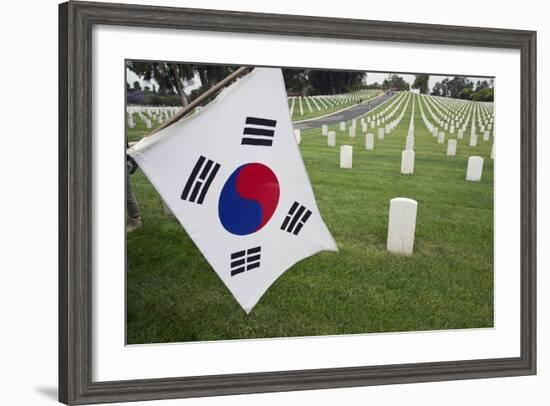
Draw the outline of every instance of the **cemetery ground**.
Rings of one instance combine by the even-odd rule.
[[[136,120],[134,128],[128,128],[128,126],[126,126],[126,130],[127,138],[129,142],[134,142],[138,141],[146,134],[147,134],[153,130],[148,129],[146,126],[145,122],[141,120]]]
[[[369,333],[491,327],[493,323],[493,161],[489,158],[492,142],[479,139],[477,147],[468,147],[468,135],[458,142],[457,156],[446,157],[447,144],[439,144],[424,126],[417,103],[415,117],[415,170],[413,175],[400,175],[401,152],[404,148],[412,106],[410,102],[402,121],[383,141],[375,136],[375,148],[371,151],[364,150],[365,138],[358,122],[357,137],[349,138],[347,131],[339,132],[336,124],[328,129],[337,131],[337,147],[329,148],[320,128],[302,131],[301,151],[321,214],[338,245],[339,252],[322,252],[298,263],[285,272],[268,290],[250,314],[244,312],[176,220],[164,215],[159,196],[140,170],[130,178],[142,211],[143,227],[127,236],[127,344]],[[393,197],[407,197],[418,201],[416,232],[413,256],[390,254],[386,249],[389,202]],[[484,157],[483,177],[479,183],[465,181],[467,158],[472,155]],[[353,145],[353,169],[339,169],[340,145]],[[131,141],[137,139],[148,130],[138,126],[129,132]]]

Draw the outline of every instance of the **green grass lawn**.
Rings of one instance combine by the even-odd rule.
[[[135,126],[134,128],[129,128],[126,122],[126,130],[127,138],[129,142],[139,141],[143,136],[153,131],[153,129],[160,125],[156,122],[152,122],[152,129],[148,129],[143,121],[139,118],[137,114],[134,114],[134,118]]]
[[[128,236],[127,309],[127,343],[175,342],[272,337],[281,337],[488,327],[493,326],[493,163],[490,157],[491,141],[484,142],[479,135],[477,148],[468,147],[468,136],[458,142],[457,157],[446,157],[446,144],[439,144],[427,131],[421,119],[417,101],[415,120],[415,144],[416,158],[414,175],[400,175],[400,159],[410,119],[412,102],[399,126],[384,140],[376,139],[376,129],[369,129],[375,136],[375,150],[366,152],[359,122],[356,138],[348,138],[347,133],[337,132],[337,148],[329,148],[319,130],[302,131],[301,150],[322,216],[338,245],[340,252],[324,252],[304,260],[287,270],[271,287],[249,315],[243,311],[177,221],[163,214],[160,198],[140,170],[132,176],[131,181],[141,206],[144,226]],[[408,197],[418,201],[416,236],[413,256],[408,257],[387,253],[386,246],[389,200],[395,197]],[[465,181],[467,159],[471,154],[484,157],[483,178],[479,183]],[[354,145],[353,170],[339,169],[339,145]],[[139,137],[139,126],[129,135]]]

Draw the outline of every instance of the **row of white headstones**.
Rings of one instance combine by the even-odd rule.
[[[472,121],[469,145],[474,148],[477,144],[477,136],[475,124],[476,118],[480,129],[484,133],[483,140],[488,142],[494,119],[494,111],[492,103],[487,106],[473,103],[436,100],[439,105],[430,97],[425,96],[424,100],[433,120],[444,129],[453,134],[458,127],[457,139],[448,140],[447,149],[447,156],[456,156],[457,140],[462,139],[468,123]],[[387,242],[387,250],[393,253],[411,255],[413,251],[416,223],[417,202],[411,198],[398,197],[390,200]],[[367,132],[369,127],[374,128],[378,127],[378,139],[382,140],[400,123],[412,97],[401,94],[393,100],[388,101],[374,110],[379,112],[360,118],[363,133],[367,133],[365,137],[365,150],[374,150],[374,134]],[[401,158],[401,173],[406,175],[413,174],[415,157],[414,146],[415,99],[413,95],[413,105],[406,143]],[[481,181],[483,166],[483,158],[478,156],[469,156],[466,174],[466,181]],[[445,142],[445,133],[433,125],[424,113],[420,99],[418,99],[422,118],[427,128],[441,145]],[[340,148],[340,167],[346,169],[352,168],[353,154],[353,146],[343,144]],[[327,136],[327,143],[330,148],[336,146],[336,132],[328,130],[328,125],[323,125],[321,131],[323,136]],[[355,138],[357,119],[353,119],[348,131],[349,137]],[[294,134],[298,145],[301,141],[301,130],[295,130]],[[346,122],[339,122],[339,131],[346,131]],[[494,142],[491,152],[491,159],[494,159]],[[398,110],[402,110],[396,119],[392,120]],[[406,99],[405,106],[401,108]]]
[[[345,94],[333,95],[300,96],[292,96],[288,98],[290,105],[290,116],[293,116],[295,108],[299,109],[300,116],[304,116],[304,104],[306,105],[310,113],[314,113],[314,109],[319,112],[333,108],[333,107],[362,99],[366,100],[371,98],[379,92],[376,90],[363,90]]]
[[[291,97],[290,115],[292,116],[296,99],[299,103],[300,115],[304,116],[304,111],[302,99],[305,101],[310,112],[313,113],[315,108],[316,112],[321,112],[343,104],[361,99],[367,100],[373,97],[377,92],[376,90],[363,90],[359,91],[340,95],[322,96],[317,96]],[[136,125],[136,117],[144,123],[147,129],[152,129],[154,123],[161,124],[174,115],[181,109],[180,107],[160,106],[162,107],[146,106],[127,106],[127,120],[128,128],[133,129]]]
[[[127,106],[127,120],[128,128],[133,129],[136,125],[135,117],[142,121],[148,129],[153,129],[153,122],[161,124],[176,114],[181,108],[179,107],[170,107],[164,106],[160,107],[144,106]]]
[[[405,147],[402,152],[401,169],[401,174],[413,174],[415,157],[414,146],[414,113],[415,105],[413,100],[412,115]],[[471,181],[481,181],[483,162],[483,158],[476,156],[471,156],[468,161],[466,180]],[[349,145],[342,145],[340,153],[340,167],[346,169],[352,168],[353,147]],[[378,139],[383,140],[385,136],[390,133],[393,128],[399,124],[404,112],[408,106],[409,100],[407,100],[407,104],[404,108],[402,114],[395,120],[383,127],[378,128]],[[421,112],[424,122],[433,135],[437,137],[437,142],[443,145],[445,138],[445,132],[439,130],[430,123],[422,110]],[[336,131],[329,131],[327,125],[322,125],[322,134],[327,136],[327,143],[330,148],[336,146]],[[366,122],[364,118],[360,118],[363,132],[366,132],[369,124],[373,128],[386,121],[385,118],[373,120],[368,116]],[[457,139],[449,139],[447,146],[447,156],[455,156],[457,148]],[[365,150],[374,150],[374,134],[367,133],[365,139]],[[475,147],[477,143],[477,136],[473,126],[470,138],[470,146]],[[353,119],[349,131],[349,137],[356,137],[356,119]],[[301,134],[300,130],[295,130],[295,137],[297,142],[301,143]],[[340,131],[345,131],[346,127],[346,122],[340,122],[339,127]],[[464,131],[462,127],[458,132],[457,138],[462,140]],[[483,140],[489,141],[489,131],[485,129]],[[491,159],[494,159],[494,143],[491,153]],[[454,133],[454,126],[451,124],[451,133]],[[448,123],[445,123],[445,128],[448,128]]]

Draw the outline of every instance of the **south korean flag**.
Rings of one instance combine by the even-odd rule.
[[[295,263],[322,250],[337,251],[337,246],[321,217],[293,132],[281,69],[255,68],[252,72],[225,89],[217,98],[200,111],[137,143],[129,151],[207,260],[246,312],[250,312],[273,282]]]

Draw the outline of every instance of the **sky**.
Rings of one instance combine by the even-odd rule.
[[[390,73],[367,72],[367,84],[371,84],[376,82],[381,83],[387,78]],[[152,87],[153,83],[156,85],[155,81],[147,82],[137,76],[134,72],[127,70],[127,81],[132,86],[136,79],[142,87],[147,86]],[[430,91],[432,89],[436,82],[440,81],[446,78],[452,79],[453,76],[430,75],[429,84]],[[194,84],[185,88],[186,95],[187,94],[200,86],[200,80],[196,74]],[[398,74],[407,82],[412,85],[414,81],[414,74]],[[467,77],[475,83],[478,81],[489,80],[488,78],[478,77]]]

